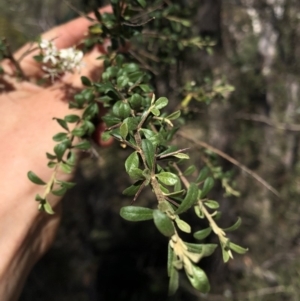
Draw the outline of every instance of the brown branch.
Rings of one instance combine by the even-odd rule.
[[[263,123],[271,127],[273,127],[279,130],[289,131],[298,132],[300,131],[300,125],[298,124],[278,123],[273,122],[271,119],[263,115],[255,114],[239,114],[235,117],[238,119],[240,119],[252,121]]]
[[[227,154],[220,150],[200,140],[197,140],[192,137],[191,137],[182,131],[181,131],[177,133],[177,135],[183,138],[192,142],[199,147],[208,149],[238,167],[256,180],[267,189],[270,191],[279,198],[280,198],[279,192],[256,173],[252,171],[248,168]]]

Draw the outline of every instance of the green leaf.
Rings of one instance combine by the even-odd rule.
[[[236,223],[230,227],[223,229],[226,233],[227,232],[233,231],[239,228],[242,222],[241,218],[239,217]]]
[[[62,119],[56,118],[52,118],[56,120],[61,127],[68,131],[69,131],[69,129],[66,121]]]
[[[101,140],[104,141],[108,141],[111,137],[111,136],[110,132],[103,132],[101,135]]]
[[[68,147],[67,143],[62,142],[62,143],[57,144],[54,148],[54,151],[57,157],[58,161],[62,160],[62,158],[64,155],[64,154]]]
[[[153,219],[153,210],[149,208],[134,206],[126,206],[121,208],[120,213],[121,217],[129,221],[142,221],[149,220]]]
[[[68,182],[59,180],[55,181],[63,187],[67,187],[65,188],[69,189],[75,186],[77,184],[73,182]]]
[[[190,166],[185,170],[183,174],[186,176],[188,176],[194,173],[196,169],[197,168],[193,165]]]
[[[168,248],[168,256],[167,267],[168,275],[170,278],[172,268],[173,268],[174,252],[170,244],[170,243],[169,241]]]
[[[186,195],[184,199],[180,205],[175,212],[176,214],[180,214],[184,212],[193,206],[196,201],[197,201],[198,197],[198,188],[196,184],[195,183],[191,183],[189,187]]]
[[[64,120],[69,123],[74,123],[79,121],[80,119],[81,118],[77,115],[71,114],[73,115],[68,115],[64,117]]]
[[[201,192],[200,198],[204,198],[207,194],[213,187],[214,185],[214,181],[212,177],[207,177],[205,181]]]
[[[194,238],[200,240],[205,239],[210,234],[212,230],[211,227],[208,227],[208,228],[198,231],[193,234]]]
[[[92,84],[90,80],[90,79],[85,76],[81,76],[81,81],[84,86],[92,86]]]
[[[49,168],[52,168],[56,166],[57,162],[53,161],[49,161],[47,165]]]
[[[128,127],[127,123],[123,122],[121,126],[120,127],[120,133],[121,137],[125,140],[128,134]]]
[[[49,214],[52,215],[55,213],[52,208],[49,202],[46,201],[45,203],[41,203],[39,207],[40,210],[44,211]]]
[[[126,188],[122,193],[127,196],[134,196],[138,191],[141,186],[142,182],[140,181],[138,181],[138,182]]]
[[[205,217],[202,210],[199,209],[201,208],[197,205],[198,206],[194,206],[194,210],[197,216],[201,219],[203,219]]]
[[[177,111],[176,111],[167,116],[166,119],[173,120],[175,120],[179,118],[181,114],[181,111],[179,110]]]
[[[41,185],[46,185],[46,183],[42,180],[34,173],[31,171],[30,170],[27,174],[28,177],[30,181],[34,183],[34,184]]]
[[[169,282],[168,294],[169,296],[174,295],[178,288],[179,284],[179,273],[176,268],[172,267],[171,270],[169,277],[170,277]]]
[[[207,277],[204,271],[198,267],[192,264],[191,263],[192,271],[192,275],[189,275],[187,271],[186,270],[186,274],[190,282],[194,288],[203,293],[208,293],[210,289],[210,285]]]
[[[239,254],[244,254],[249,250],[247,249],[242,247],[231,242],[229,244],[229,248],[235,252]]]
[[[205,166],[202,170],[201,168],[201,170],[196,181],[197,182],[201,182],[205,180],[207,178],[209,171],[208,167]]]
[[[222,255],[224,263],[228,262],[231,257],[229,254],[228,250],[226,249],[222,246],[221,245],[222,251]]]
[[[68,134],[66,133],[60,132],[62,133],[58,133],[52,137],[53,140],[57,142],[59,142],[65,140],[68,136]]]
[[[191,233],[191,228],[189,224],[188,224],[184,221],[177,217],[175,220],[175,221],[177,225],[180,230],[186,233]]]
[[[211,255],[215,250],[218,246],[217,244],[197,244],[189,243],[185,242],[186,246],[188,247],[188,251],[192,252],[193,253],[197,253],[202,255],[202,257],[206,257]]]
[[[155,209],[153,212],[154,223],[159,231],[164,235],[168,237],[170,237],[175,233],[174,226],[172,222],[168,216],[166,214],[159,210]]]
[[[51,190],[51,193],[57,196],[62,196],[66,193],[67,189],[66,187],[62,187],[60,188],[55,190]]]
[[[155,149],[151,141],[144,139],[142,139],[142,149],[144,153],[146,160],[147,163],[150,170],[152,170],[154,162],[155,154]]]
[[[133,181],[136,181],[141,180],[145,178],[142,170],[137,168],[132,168],[134,169],[130,169],[130,171],[128,173],[130,177]]]
[[[155,107],[154,107],[150,110],[153,115],[158,116],[160,115],[160,111]]]
[[[173,156],[180,159],[190,159],[190,157],[186,154],[182,153],[178,153]]]
[[[97,116],[99,111],[99,108],[97,103],[92,103],[88,105],[84,111],[83,116],[84,119],[88,119],[90,120]]]
[[[157,99],[155,103],[155,107],[160,110],[161,109],[168,105],[168,99],[165,97],[161,97]]]
[[[117,117],[123,119],[124,119],[130,116],[131,110],[131,109],[128,103],[126,103],[121,100],[118,100],[114,105],[112,109],[113,114]]]
[[[211,209],[218,209],[220,205],[219,204],[217,201],[211,200],[207,200],[209,201],[205,201],[205,206],[206,206]]]
[[[141,129],[141,130],[146,138],[148,140],[152,142],[153,146],[155,146],[160,143],[160,138],[161,138],[159,134],[152,131],[148,129]]]
[[[86,128],[85,128],[81,126],[79,127],[77,127],[73,129],[71,133],[72,133],[72,135],[79,137],[81,137],[85,135],[87,131]]]
[[[136,151],[129,155],[130,156],[126,159],[125,164],[125,168],[127,173],[129,173],[132,171],[130,170],[137,169],[139,166],[139,158],[137,153]]]
[[[128,127],[128,131],[131,131],[137,129],[137,127],[140,121],[140,117],[129,117],[124,120],[124,123],[126,123]]]
[[[68,165],[74,166],[76,162],[76,155],[74,151],[69,151],[67,155],[67,161]]]
[[[155,174],[159,181],[166,185],[173,186],[177,183],[178,179],[178,176],[170,172],[162,172],[158,174]]]
[[[143,9],[144,7],[145,9],[147,2],[146,4],[146,0],[137,0],[137,1]]]
[[[82,150],[87,150],[91,148],[91,143],[89,141],[85,140],[83,141],[82,141],[73,146],[74,148]]]
[[[143,101],[143,97],[141,95],[134,93],[136,94],[133,94],[129,100],[129,103],[132,109],[137,110],[141,108]]]
[[[142,84],[138,86],[142,89],[143,92],[148,93],[152,92],[152,88],[148,85],[146,84]]]
[[[35,196],[35,200],[41,202],[45,202],[45,199],[43,198],[38,194]]]
[[[70,174],[73,170],[73,166],[71,166],[68,164],[61,162],[60,165],[61,170],[65,173]]]
[[[49,153],[46,153],[46,155],[47,159],[51,160],[55,160],[57,157],[56,156]]]
[[[218,246],[217,244],[204,244],[203,247],[202,252],[201,252],[203,257],[206,257],[211,255],[215,250]]]

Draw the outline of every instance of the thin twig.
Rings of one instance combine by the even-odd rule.
[[[230,162],[241,169],[242,170],[255,179],[262,185],[267,189],[270,191],[279,198],[280,198],[279,192],[262,178],[257,174],[227,154],[220,150],[200,140],[197,140],[191,137],[182,131],[181,131],[177,133],[177,135],[183,138],[192,142],[199,147],[208,149],[223,158]]]
[[[154,75],[158,75],[158,72],[156,71],[150,66],[140,57],[134,52],[134,51],[130,50],[128,51],[131,56],[141,63],[143,67],[153,73]]]
[[[96,20],[88,16],[87,14],[83,13],[80,11],[73,5],[68,1],[66,0],[63,1],[67,4],[67,6],[75,12],[80,16],[83,17],[92,22],[95,22]]]
[[[252,121],[263,123],[267,125],[275,128],[279,130],[289,131],[298,132],[300,131],[300,125],[298,124],[278,123],[273,122],[271,119],[266,117],[267,116],[256,114],[239,114],[235,117],[238,119],[240,119]]]

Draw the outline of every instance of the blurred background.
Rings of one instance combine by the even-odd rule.
[[[232,171],[240,197],[226,197],[221,187],[215,189],[213,197],[221,203],[223,217],[220,223],[225,226],[232,224],[239,215],[243,221],[241,228],[231,234],[230,238],[237,243],[250,249],[245,255],[236,255],[234,259],[224,266],[219,252],[201,262],[211,281],[211,294],[204,295],[192,289],[183,275],[178,293],[173,297],[166,297],[167,286],[166,261],[167,240],[148,222],[136,224],[123,221],[119,216],[120,207],[129,204],[130,200],[122,196],[122,192],[130,183],[124,171],[123,162],[129,153],[116,144],[108,150],[100,150],[100,159],[85,159],[76,176],[79,184],[65,197],[63,221],[53,247],[34,269],[30,275],[21,298],[22,301],[96,301],[100,300],[111,301],[195,301],[199,300],[216,301],[228,300],[277,301],[282,300],[295,301],[300,300],[300,208],[299,204],[300,188],[299,142],[300,130],[300,2],[295,0],[199,0],[193,27],[199,35],[208,37],[217,41],[212,54],[202,51],[195,53],[186,52],[180,69],[170,69],[167,76],[158,76],[157,85],[161,94],[172,98],[176,92],[176,79],[185,80],[201,79],[208,75],[214,79],[225,79],[236,89],[225,100],[212,102],[209,106],[202,103],[193,103],[194,112],[185,130],[194,136],[225,152],[263,178],[280,192],[280,198],[276,197],[255,180],[230,163],[222,159],[218,159],[224,170]],[[77,13],[62,0],[0,0],[0,36],[6,36],[14,49],[48,29],[75,17]],[[77,9],[86,12],[95,7],[103,5],[106,1],[78,0],[69,0]],[[139,200],[139,205],[153,201],[147,193]]]

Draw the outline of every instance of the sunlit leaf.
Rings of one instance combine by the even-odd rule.
[[[182,220],[178,218],[176,218],[175,221],[177,225],[180,230],[186,233],[191,233],[191,228],[189,224]]]
[[[160,182],[161,181],[163,184],[171,186],[175,185],[178,180],[178,176],[172,173],[168,172],[162,172],[156,175],[156,176]]]
[[[139,158],[137,153],[136,151],[129,155],[130,156],[126,159],[125,164],[125,168],[127,173],[130,173],[130,171],[139,167]]]
[[[207,200],[209,201],[205,201],[204,205],[205,203],[205,207],[206,206],[211,209],[218,209],[220,206],[218,202],[213,200]]]
[[[168,105],[168,99],[165,97],[161,97],[157,99],[155,103],[155,107],[160,110],[161,109]]]

